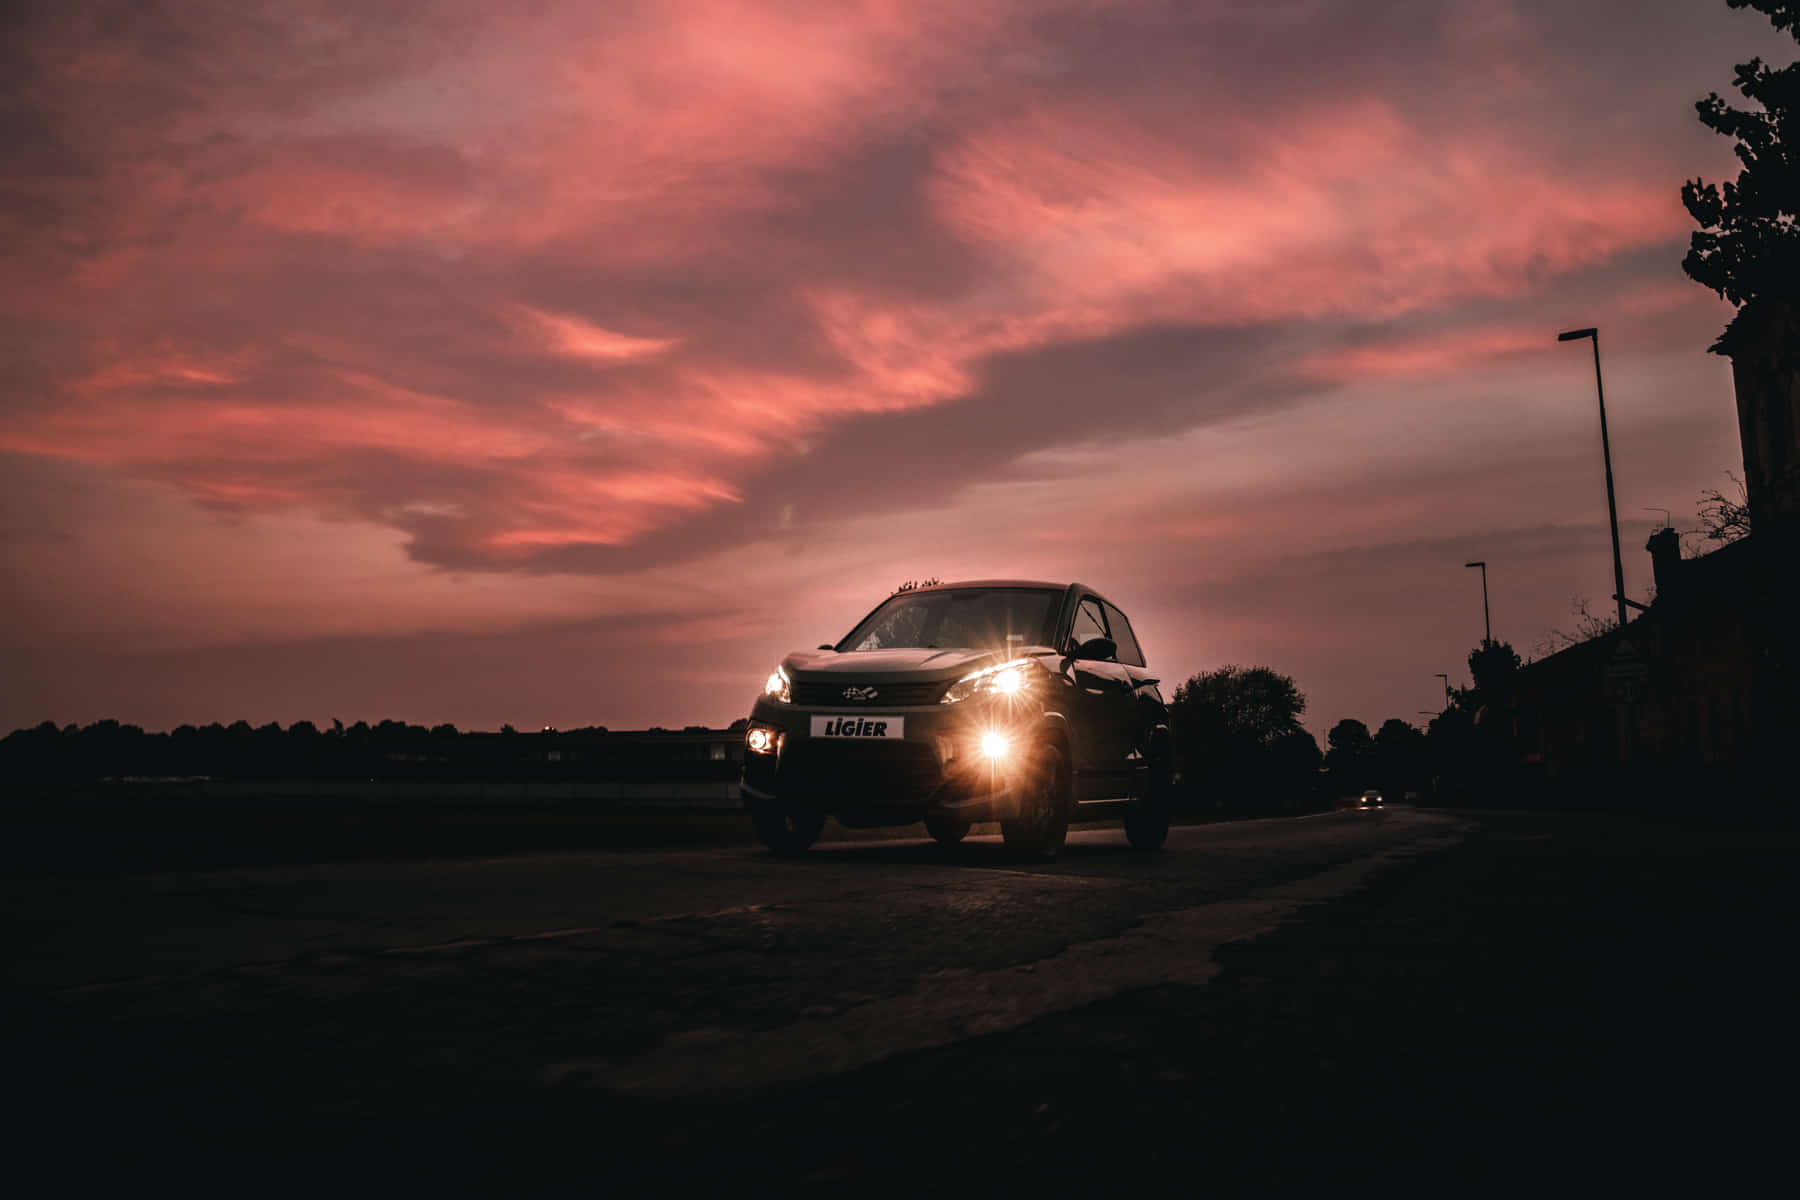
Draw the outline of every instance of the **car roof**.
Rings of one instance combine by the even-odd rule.
[[[1113,603],[1091,586],[1077,582],[1060,582],[1020,579],[982,579],[942,582],[908,590],[920,592],[966,588],[1014,588],[1054,590],[1066,594],[1071,588],[1109,604]]]
[[[944,582],[918,587],[916,591],[944,590],[962,588],[982,587],[993,588],[1026,588],[1063,591],[1074,585],[1069,583],[1019,579],[982,579]]]
[[[1069,589],[1074,589],[1086,595],[1092,596],[1108,604],[1113,603],[1095,588],[1078,582],[1059,582],[1018,579],[984,579],[945,582],[911,589],[919,592],[965,588],[1022,588],[1052,590],[1067,593]]]

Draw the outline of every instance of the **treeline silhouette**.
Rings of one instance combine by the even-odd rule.
[[[1401,718],[1388,718],[1373,732],[1360,720],[1345,717],[1329,728],[1324,751],[1300,722],[1308,702],[1292,678],[1266,667],[1227,666],[1193,676],[1176,688],[1169,705],[1169,720],[1178,773],[1177,806],[1190,813],[1248,816],[1315,811],[1331,807],[1337,799],[1377,787],[1389,801],[1411,797],[1430,804],[1491,803],[1506,792],[1506,781],[1498,769],[1506,752],[1492,723],[1484,729],[1477,717],[1520,667],[1520,657],[1507,642],[1484,642],[1467,656],[1474,685],[1448,691],[1445,707],[1423,729]]]
[[[728,727],[611,731],[601,726],[541,731],[463,731],[450,724],[423,726],[390,719],[319,728],[309,721],[253,726],[244,720],[154,732],[110,719],[80,727],[47,722],[0,738],[0,779],[5,787],[49,787],[135,780],[734,780],[743,766],[742,719]],[[1300,722],[1308,702],[1292,678],[1266,667],[1228,666],[1193,676],[1176,688],[1168,708],[1177,775],[1177,808],[1191,815],[1239,816],[1318,811],[1372,786],[1396,801],[1409,795],[1443,804],[1482,790],[1492,755],[1474,720],[1487,695],[1517,669],[1519,658],[1505,643],[1488,643],[1469,655],[1476,686],[1454,691],[1445,710],[1423,730],[1396,717],[1374,730],[1350,717],[1331,726],[1324,751]]]
[[[692,725],[680,731],[660,729],[614,733],[601,726],[522,733],[507,725],[498,732],[465,732],[448,723],[430,727],[391,720],[320,728],[305,719],[283,728],[279,723],[183,725],[169,732],[152,732],[109,718],[82,727],[45,722],[0,738],[0,776],[8,785],[81,783],[130,779],[357,779],[732,778],[741,766],[740,722],[727,731]]]

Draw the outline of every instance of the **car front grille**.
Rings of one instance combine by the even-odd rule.
[[[871,710],[894,707],[936,704],[948,686],[947,682],[868,683],[847,680],[827,683],[795,681],[792,685],[792,704],[813,707],[867,708]],[[863,700],[847,698],[845,692],[849,689],[872,689],[875,695]]]
[[[788,742],[780,761],[778,789],[813,794],[827,794],[838,803],[856,803],[922,800],[943,781],[934,748],[917,742],[844,742],[806,739]]]

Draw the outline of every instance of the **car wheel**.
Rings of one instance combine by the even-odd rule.
[[[1131,800],[1125,814],[1125,830],[1131,849],[1147,852],[1162,849],[1169,831],[1173,788],[1172,765],[1167,754],[1158,752],[1151,760],[1142,794]]]
[[[1066,761],[1059,746],[1047,745],[1040,749],[1030,771],[1015,785],[1019,790],[1017,811],[1013,817],[1000,821],[1003,840],[1008,849],[1023,858],[1041,860],[1053,859],[1065,843],[1070,816],[1071,787]]]
[[[760,806],[752,810],[752,821],[757,837],[775,854],[785,856],[797,855],[805,852],[816,840],[823,828],[825,817],[823,813],[795,813],[773,806]]]
[[[960,843],[970,832],[972,825],[971,821],[949,814],[934,814],[926,818],[925,823],[928,833],[938,844],[948,846]]]

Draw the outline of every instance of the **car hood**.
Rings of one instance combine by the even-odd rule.
[[[1032,653],[1049,651],[1041,647],[1022,647],[1010,653],[996,650],[903,648],[842,653],[830,651],[802,651],[791,654],[783,661],[783,668],[794,681],[823,682],[852,679],[869,682],[940,681],[954,680],[983,667]]]

